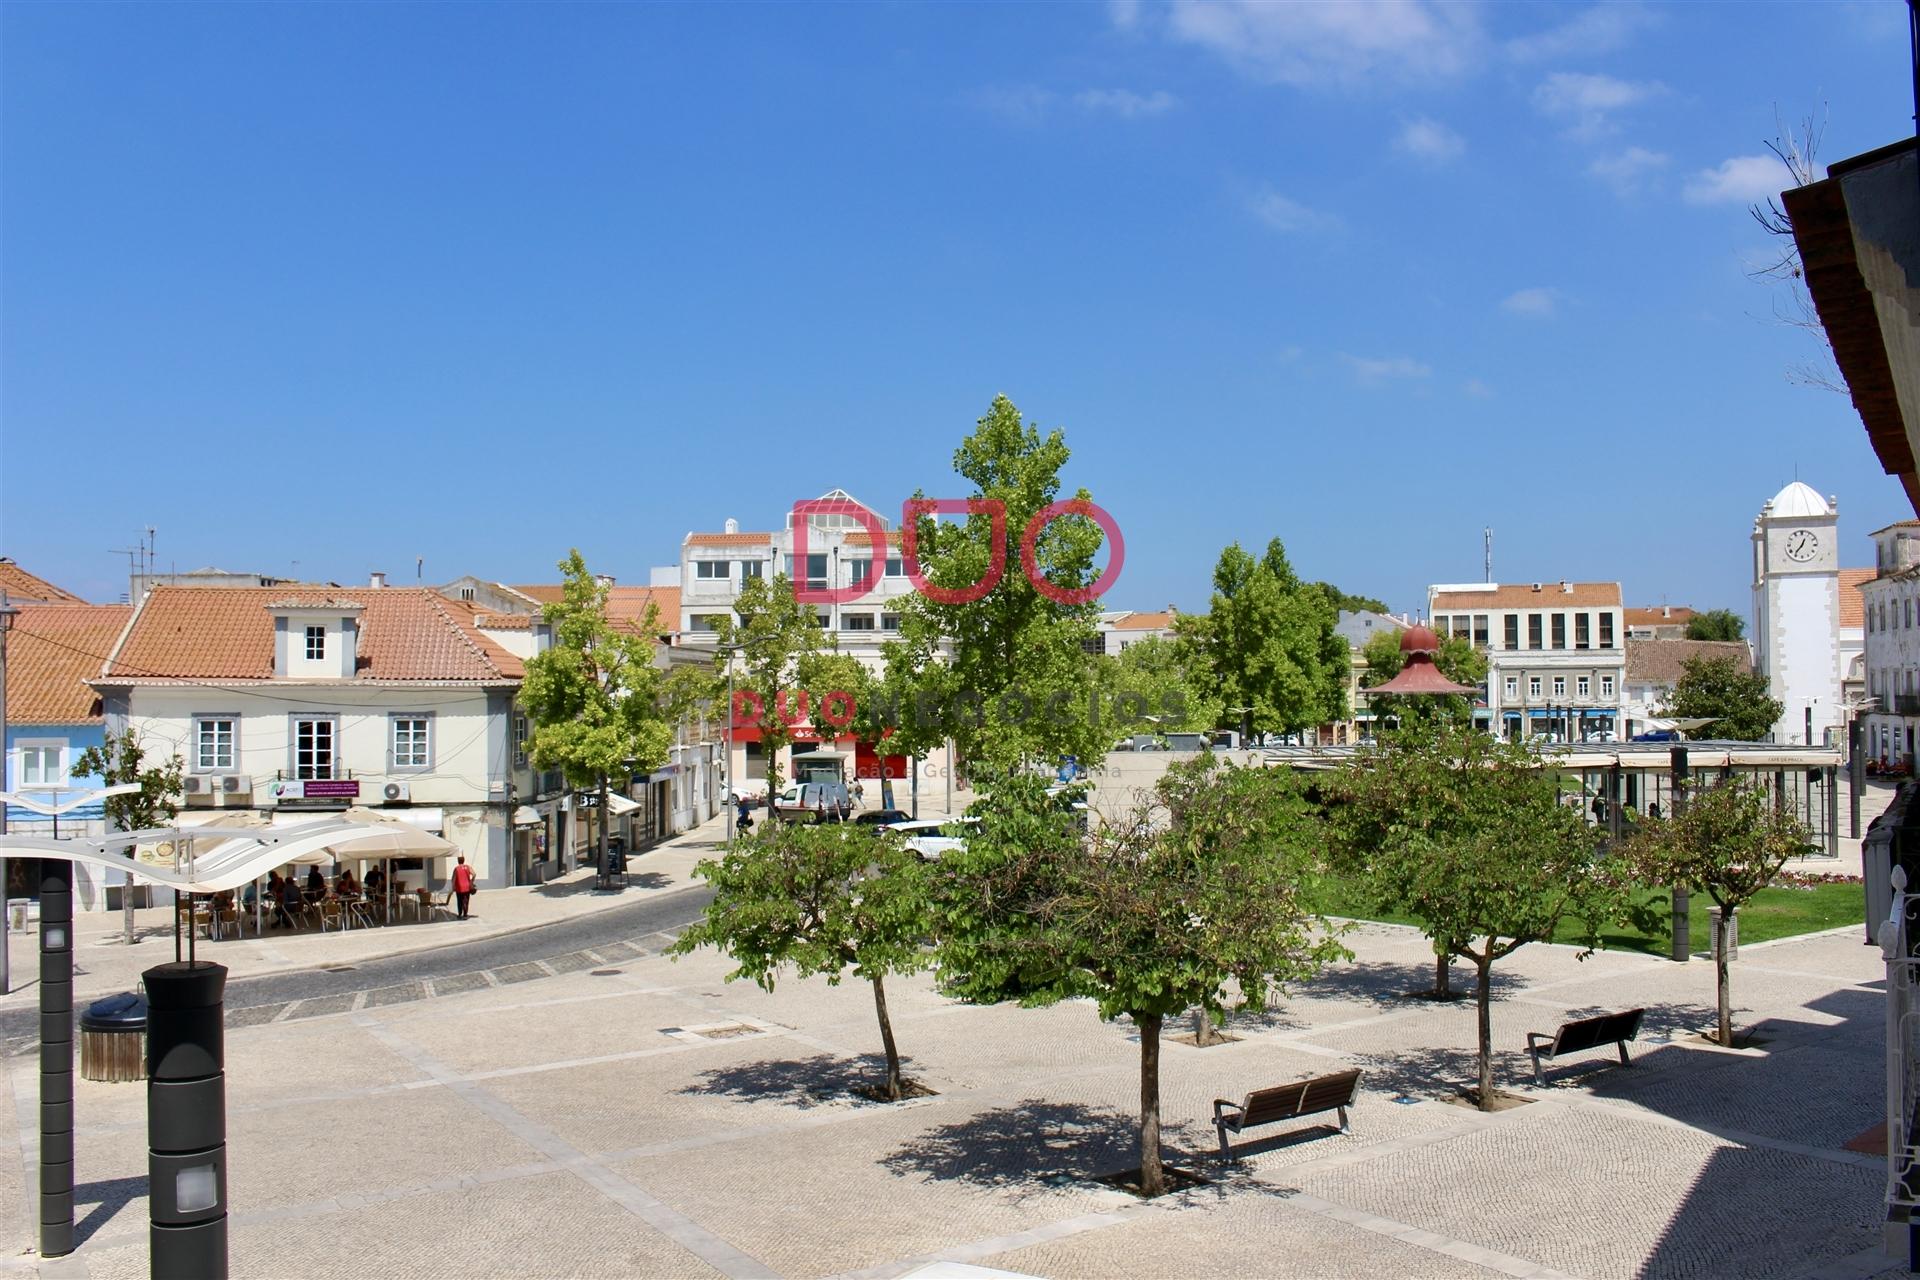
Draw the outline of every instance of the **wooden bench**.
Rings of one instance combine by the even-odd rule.
[[[1637,1038],[1645,1009],[1637,1008],[1621,1012],[1600,1015],[1565,1023],[1552,1036],[1545,1033],[1527,1033],[1528,1051],[1532,1059],[1535,1084],[1545,1084],[1542,1058],[1550,1059],[1603,1047],[1609,1044],[1616,1045],[1622,1065],[1630,1065],[1627,1042]]]
[[[1357,1101],[1361,1071],[1354,1069],[1281,1086],[1250,1092],[1240,1104],[1217,1098],[1214,1103],[1214,1121],[1218,1134],[1222,1159],[1230,1156],[1228,1132],[1238,1134],[1249,1128],[1303,1117],[1332,1110],[1338,1113],[1340,1132],[1348,1132],[1349,1123],[1346,1109]]]

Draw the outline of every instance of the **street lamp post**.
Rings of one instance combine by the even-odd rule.
[[[10,782],[5,773],[10,755],[6,746],[6,641],[18,611],[9,602],[5,591],[0,589],[0,791],[4,791]],[[6,916],[7,889],[9,881],[6,857],[0,854],[0,995],[10,994],[10,921]],[[0,836],[7,833],[5,803],[0,803]]]

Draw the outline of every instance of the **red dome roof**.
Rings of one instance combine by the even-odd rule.
[[[1419,653],[1437,653],[1441,646],[1440,639],[1433,630],[1423,625],[1414,625],[1404,630],[1401,636],[1399,647],[1402,654]]]

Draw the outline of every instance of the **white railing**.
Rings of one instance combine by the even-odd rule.
[[[1920,1147],[1916,1146],[1914,1120],[1920,1113],[1920,1012],[1914,999],[1920,988],[1920,962],[1913,945],[1916,924],[1920,924],[1920,894],[1908,894],[1906,869],[1896,865],[1891,872],[1892,895],[1888,916],[1878,927],[1877,937],[1886,965],[1887,1016],[1886,1021],[1886,1119],[1888,1243],[1900,1253],[1893,1234],[1903,1224],[1912,1224],[1920,1207]]]

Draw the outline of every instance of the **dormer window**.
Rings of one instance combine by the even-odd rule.
[[[309,625],[304,628],[305,657],[309,660],[323,660],[326,655],[326,630],[324,626]]]

